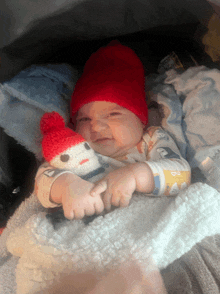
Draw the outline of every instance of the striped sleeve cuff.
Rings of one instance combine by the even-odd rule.
[[[163,188],[165,184],[165,180],[163,174],[163,170],[160,165],[155,162],[153,162],[147,161],[147,163],[151,169],[153,173],[154,179],[154,189],[152,193],[153,195],[158,196],[162,194],[163,194],[164,190]]]
[[[158,196],[164,195],[165,196],[177,195],[181,190],[189,186],[190,185],[191,177],[190,167],[186,161],[182,161],[181,164],[179,161],[163,160],[162,162],[158,161],[153,161],[155,162],[148,161],[147,163],[150,167],[153,173],[154,177],[154,181],[155,187],[152,193],[153,195]]]

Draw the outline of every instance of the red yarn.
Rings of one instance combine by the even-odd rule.
[[[56,156],[67,150],[69,148],[78,145],[86,140],[79,134],[75,132],[71,129],[65,126],[65,121],[59,113],[55,112],[50,113],[46,113],[42,116],[40,124],[40,128],[43,135],[42,146],[42,152],[45,159],[49,162]]]
[[[71,101],[71,115],[73,119],[79,109],[86,104],[95,101],[105,101],[117,104],[129,110],[139,117],[144,124],[147,124],[148,120],[148,110],[145,97],[145,83],[144,68],[140,59],[132,49],[123,45],[118,41],[115,40],[110,42],[106,47],[101,47],[97,52],[93,53],[86,63],[84,69],[82,76],[80,77],[75,86]]]
[[[40,124],[40,128],[43,135],[45,135],[50,132],[52,131],[56,131],[61,130],[65,128],[65,122],[62,116],[58,113],[54,111],[50,113],[46,113],[42,116]]]

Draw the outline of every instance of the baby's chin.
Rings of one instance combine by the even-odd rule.
[[[121,148],[117,147],[117,148],[114,146],[102,146],[97,144],[97,145],[94,144],[93,146],[90,144],[93,149],[100,154],[104,156],[111,157],[111,158],[115,158],[123,156],[126,154],[125,150],[124,150]]]
[[[113,148],[109,147],[97,146],[98,145],[94,146],[91,146],[94,150],[104,156],[113,157],[115,152],[115,150]]]

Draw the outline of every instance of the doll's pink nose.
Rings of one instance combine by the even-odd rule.
[[[89,161],[89,159],[85,159],[81,161],[80,164],[81,165],[88,161]]]

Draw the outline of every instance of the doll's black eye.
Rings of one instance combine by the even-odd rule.
[[[84,145],[87,150],[90,150],[91,149],[89,145],[86,143]]]
[[[63,154],[60,156],[60,160],[63,162],[67,162],[69,160],[70,156],[67,154]]]

